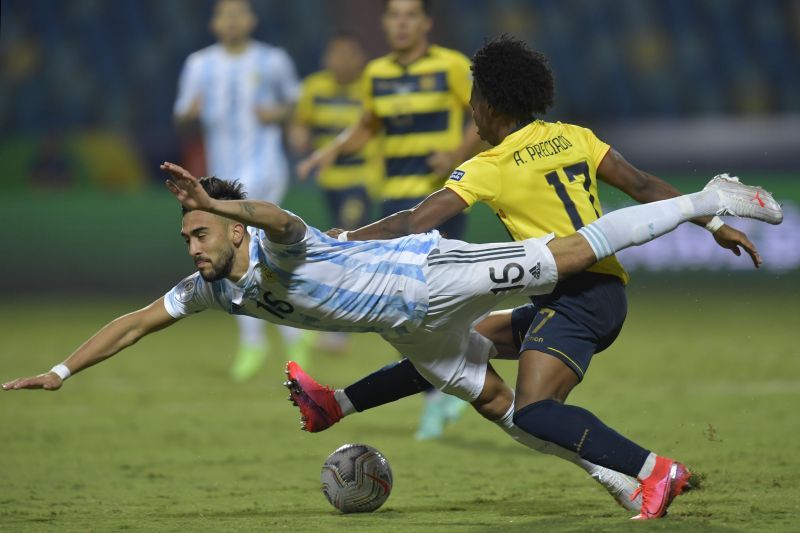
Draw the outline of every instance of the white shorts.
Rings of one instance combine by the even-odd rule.
[[[425,378],[438,389],[471,402],[477,398],[483,388],[487,363],[495,353],[491,342],[473,330],[474,325],[507,297],[519,295],[540,295],[552,292],[557,282],[557,271],[554,258],[546,244],[555,237],[551,234],[546,237],[511,243],[471,244],[456,240],[442,239],[438,247],[428,257],[423,269],[429,293],[429,306],[427,314],[421,325],[412,333],[400,339],[387,339],[401,354],[408,358]]]

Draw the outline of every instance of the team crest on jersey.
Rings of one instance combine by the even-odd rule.
[[[460,181],[463,177],[465,175],[465,171],[461,170],[454,170],[450,176],[449,179],[456,181]]]
[[[421,76],[419,80],[419,84],[420,90],[425,91],[431,91],[436,88],[436,77],[432,75],[424,75],[426,76]]]
[[[261,274],[262,281],[273,282],[276,280],[276,274],[271,270],[263,264],[259,264],[259,270]]]
[[[178,301],[182,303],[186,303],[190,301],[194,293],[196,285],[194,280],[190,279],[182,282],[178,287],[176,293],[176,297]]]

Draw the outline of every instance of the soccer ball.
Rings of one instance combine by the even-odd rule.
[[[345,444],[333,452],[324,462],[321,474],[322,490],[330,503],[343,513],[368,512],[376,510],[387,500],[392,488],[393,479],[391,469],[387,460],[376,448],[363,444]]]

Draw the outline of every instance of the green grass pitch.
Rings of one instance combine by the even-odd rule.
[[[797,294],[785,298],[781,284],[722,291],[676,285],[670,290],[651,290],[634,282],[627,325],[615,346],[595,359],[586,380],[569,400],[590,409],[611,426],[656,451],[678,458],[706,477],[703,489],[678,498],[663,521],[638,525],[577,467],[527,450],[471,411],[439,441],[418,443],[412,437],[423,400],[416,397],[349,418],[320,435],[300,432],[297,414],[281,384],[284,353],[277,349],[258,379],[241,386],[227,381],[227,370],[235,341],[235,321],[219,313],[206,312],[146,339],[115,358],[70,379],[60,392],[26,391],[0,393],[0,529],[10,531],[426,531],[675,531],[796,531],[800,499],[800,359],[797,346]],[[108,320],[147,301],[56,301],[0,303],[2,380],[47,370]],[[380,449],[388,457],[395,476],[394,492],[382,509],[368,515],[339,515],[320,493],[319,473],[324,457],[341,444],[363,441]],[[395,358],[389,347],[374,336],[353,337],[350,353],[341,357],[319,354],[310,362],[311,373],[338,387]],[[514,363],[500,361],[495,367],[513,383]]]

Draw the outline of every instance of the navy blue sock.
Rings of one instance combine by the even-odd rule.
[[[543,400],[526,406],[515,413],[513,418],[514,424],[537,438],[557,444],[564,448],[574,451],[583,459],[633,477],[637,476],[650,452],[621,435],[601,422],[597,417],[587,410],[573,405],[565,405],[553,400]]]
[[[352,384],[343,390],[357,411],[362,411],[401,399],[408,396],[432,389],[432,385],[422,377],[408,359],[404,359],[388,365]]]

